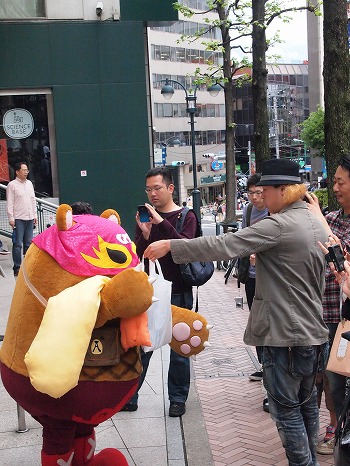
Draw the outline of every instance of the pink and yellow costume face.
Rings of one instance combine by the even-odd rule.
[[[33,243],[42,250],[48,253],[65,270],[75,275],[89,277],[97,275],[115,275],[128,268],[136,266],[139,262],[135,245],[121,226],[111,220],[93,215],[75,215],[73,219],[73,225],[68,229],[63,231],[58,229],[55,224],[33,239]]]

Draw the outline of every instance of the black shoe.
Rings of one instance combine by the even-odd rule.
[[[262,371],[257,371],[255,372],[250,375],[249,376],[249,380],[254,381],[262,381],[263,377],[263,375]]]
[[[19,273],[19,270],[15,270],[17,271],[14,271],[14,277],[17,277]]]
[[[269,413],[269,405],[268,398],[265,398],[263,401],[263,410],[268,413]]]
[[[124,405],[121,409],[120,411],[124,411],[133,412],[137,410],[138,409],[138,405],[137,404],[133,404],[127,403],[129,404]]]
[[[170,402],[169,415],[171,417],[181,417],[186,412],[186,408],[185,403],[177,402]]]

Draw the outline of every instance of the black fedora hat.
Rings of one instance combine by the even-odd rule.
[[[287,159],[271,159],[263,163],[262,173],[260,181],[257,184],[257,186],[281,185],[302,184],[303,182],[300,177],[299,172],[299,165],[296,163]]]

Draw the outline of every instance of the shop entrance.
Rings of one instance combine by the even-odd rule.
[[[37,197],[58,197],[57,159],[56,159],[52,101],[52,95],[50,89],[40,91],[5,91],[0,92],[0,117],[1,121],[0,134],[0,183],[6,184],[15,178],[15,163],[20,162],[25,162],[30,170],[28,178],[32,181]]]

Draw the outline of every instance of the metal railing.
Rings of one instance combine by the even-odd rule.
[[[57,205],[40,198],[36,197],[37,209],[37,214],[38,220],[36,228],[34,230],[34,237],[40,233],[48,227],[54,224],[56,220],[56,215]],[[0,234],[6,237],[11,238],[12,234],[12,229],[10,225],[9,225],[6,207],[6,192],[7,186],[0,183]]]

